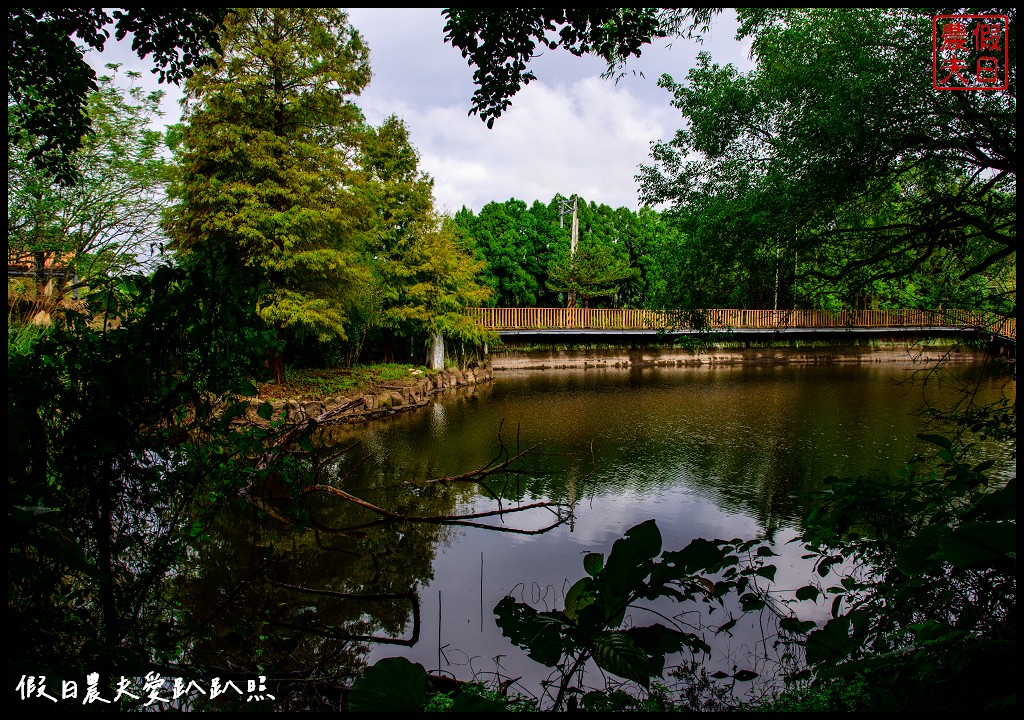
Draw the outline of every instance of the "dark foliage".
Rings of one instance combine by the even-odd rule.
[[[92,50],[102,51],[110,34],[106,27],[114,23],[115,38],[120,41],[132,33],[132,48],[142,59],[151,56],[161,82],[179,83],[191,74],[192,67],[214,62],[210,52],[218,48],[217,27],[227,14],[227,8],[116,9],[110,13],[100,8],[11,8],[8,12],[8,103],[16,108],[9,116],[9,133],[35,138],[37,143],[30,156],[40,169],[48,171],[60,184],[72,184],[76,179],[76,172],[69,158],[80,146],[82,136],[90,131],[90,121],[85,111],[88,95],[98,89],[95,72],[85,59],[76,39]]]

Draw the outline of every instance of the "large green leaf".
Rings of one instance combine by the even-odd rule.
[[[711,573],[719,571],[728,563],[729,549],[723,546],[720,542],[697,538],[680,551],[666,552],[651,579],[661,582],[673,580],[682,581],[697,573]]]
[[[657,623],[650,626],[633,627],[624,632],[637,643],[637,645],[650,654],[678,652],[686,648],[696,652],[710,653],[711,649],[697,634],[677,630]]]
[[[918,434],[917,437],[921,440],[937,446],[947,451],[952,450],[952,441],[946,437],[934,434]]]
[[[579,580],[572,586],[566,594],[565,601],[565,616],[571,620],[575,620],[579,611],[594,603],[596,599],[592,591],[593,580],[588,577]]]
[[[602,575],[607,587],[624,596],[638,587],[650,571],[650,563],[661,551],[662,542],[660,533],[654,520],[648,520],[628,530],[623,537],[615,541]]]
[[[549,667],[555,667],[560,660],[567,643],[563,641],[563,634],[569,627],[567,622],[558,618],[555,613],[540,613],[527,605],[515,602],[511,596],[506,596],[495,606],[496,622],[503,634],[518,646],[527,650],[529,657]]]
[[[600,553],[588,553],[584,558],[584,568],[588,575],[593,577],[600,573],[604,566],[604,556]]]
[[[779,625],[781,629],[790,632],[802,634],[806,634],[816,627],[815,621],[802,621],[795,617],[785,617],[780,620]]]
[[[846,657],[854,645],[849,633],[850,618],[846,616],[831,619],[822,629],[810,633],[805,646],[807,663],[812,666],[822,663],[827,664],[834,664]]]
[[[354,712],[421,712],[425,705],[427,685],[427,674],[422,665],[413,663],[402,657],[383,658],[366,669],[361,677],[357,678],[349,695],[349,709]]]
[[[808,585],[797,589],[795,594],[796,600],[814,600],[816,601],[820,594],[820,589],[812,585]]]
[[[651,675],[651,657],[634,642],[630,636],[622,632],[609,632],[595,638],[593,656],[596,663],[599,667],[620,677],[635,681],[643,686],[648,687]]]
[[[654,520],[648,520],[628,530],[622,539],[616,540],[603,570],[597,579],[603,601],[603,608],[605,612],[605,622],[608,627],[616,627],[622,622],[630,595],[642,592],[646,586],[646,578],[654,567],[653,560],[661,551],[661,536]]]

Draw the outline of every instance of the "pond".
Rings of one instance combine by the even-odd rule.
[[[820,366],[719,366],[502,372],[492,383],[447,395],[425,408],[364,425],[325,427],[317,435],[316,480],[335,489],[306,495],[304,527],[295,532],[269,499],[265,511],[226,520],[196,567],[190,602],[212,617],[219,637],[235,639],[234,649],[205,650],[205,661],[219,666],[237,652],[268,670],[331,678],[384,657],[402,655],[436,673],[483,681],[519,679],[513,689],[537,695],[550,672],[504,638],[495,622],[494,607],[507,594],[540,610],[563,608],[566,590],[583,575],[586,553],[605,553],[632,526],[654,518],[667,551],[680,549],[695,538],[763,538],[776,542],[777,587],[791,590],[808,583],[810,569],[793,539],[806,509],[806,495],[827,477],[890,474],[931,447],[916,435],[937,431],[928,409],[951,409],[973,387],[976,404],[1015,394],[1015,384],[976,365],[951,366],[940,371],[888,363]],[[656,606],[632,612],[629,621],[643,625],[668,616],[700,633],[713,647],[707,668],[749,667],[770,675],[770,639],[758,623],[718,637],[710,629],[721,622],[686,608]],[[465,525],[406,521],[407,516],[442,518],[526,507],[530,510],[474,518]],[[477,478],[438,482],[518,456],[506,470]],[[987,444],[978,451],[1002,462],[995,472],[1016,473],[1001,447]],[[824,619],[828,609],[806,603],[799,609],[804,619]],[[348,501],[351,495],[397,516],[383,521],[379,513]]]

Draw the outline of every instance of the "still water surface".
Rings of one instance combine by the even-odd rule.
[[[608,552],[613,541],[638,522],[654,517],[662,533],[665,549],[680,549],[695,537],[789,539],[802,514],[801,493],[821,486],[824,476],[892,473],[916,453],[929,450],[915,435],[932,430],[926,407],[948,407],[961,396],[962,381],[978,379],[978,368],[959,368],[931,377],[914,368],[873,365],[820,367],[776,366],[558,371],[501,373],[492,385],[361,433],[362,449],[371,457],[363,471],[368,476],[400,475],[414,482],[482,467],[500,450],[499,436],[512,451],[538,445],[523,477],[494,479],[492,485],[520,481],[523,500],[575,500],[574,520],[543,535],[524,536],[473,529],[452,531],[432,562],[432,579],[421,589],[423,617],[434,626],[406,656],[436,670],[441,642],[441,670],[472,660],[473,671],[496,671],[495,655],[512,676],[527,672],[513,660],[520,655],[496,629],[491,608],[509,592],[544,608],[560,608],[565,588],[582,575],[582,557],[589,552]],[[507,517],[504,524],[535,528],[547,524],[549,517],[543,510],[528,517]],[[497,504],[477,498],[459,504],[459,512],[489,510]],[[1003,382],[992,377],[982,386],[982,401],[1003,393]],[[395,653],[390,647],[372,650],[370,660]]]
[[[502,636],[494,621],[493,607],[508,594],[539,609],[563,608],[565,590],[583,574],[582,558],[589,552],[609,553],[612,543],[631,527],[653,517],[661,530],[664,550],[680,549],[695,538],[767,538],[779,544],[777,588],[796,589],[810,580],[799,546],[784,544],[796,534],[807,503],[803,496],[829,475],[874,475],[894,472],[915,454],[930,451],[916,434],[937,431],[926,409],[950,409],[970,384],[978,383],[977,403],[1015,394],[1015,385],[973,366],[955,366],[936,375],[911,366],[882,365],[599,369],[500,373],[492,383],[440,399],[428,407],[364,426],[325,428],[318,438],[320,480],[396,513],[435,516],[487,511],[546,501],[572,504],[570,521],[538,535],[478,528],[393,522],[366,527],[355,540],[334,531],[373,522],[378,518],[334,497],[322,497],[309,507],[311,528],[288,538],[261,531],[258,541],[269,550],[253,566],[278,553],[277,587],[307,589],[275,596],[265,612],[280,629],[315,628],[327,637],[342,627],[346,633],[411,641],[415,617],[408,598],[356,605],[349,598],[311,593],[399,593],[414,587],[419,597],[419,632],[414,645],[367,643],[310,647],[304,632],[266,651],[287,650],[295,663],[356,661],[403,655],[432,671],[468,679],[523,678],[519,687],[535,691],[548,672]],[[755,626],[753,633],[707,639],[716,650],[709,665],[729,669],[750,651],[765,653]],[[511,455],[530,449],[514,466],[516,473],[498,473],[485,479],[486,491],[471,483],[435,483],[429,481],[486,466],[504,450]],[[555,519],[545,508],[477,521],[504,530],[539,530]],[[825,608],[801,607],[805,619],[824,618]],[[636,625],[663,621],[638,610]],[[1003,449],[988,446],[980,451],[1000,458]]]

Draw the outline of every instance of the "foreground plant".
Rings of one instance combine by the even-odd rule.
[[[797,597],[831,602],[832,619],[805,635],[796,631],[795,640],[805,648],[807,667],[793,679],[812,680],[812,689],[841,683],[865,685],[864,705],[879,709],[998,709],[1015,706],[1016,652],[1016,478],[1001,479],[992,473],[993,461],[968,462],[972,444],[957,445],[941,435],[921,435],[939,448],[937,470],[923,473],[911,465],[904,474],[885,478],[831,478],[801,537],[825,586],[813,584],[797,590]],[[998,422],[1015,426],[1015,409]]]
[[[581,694],[584,707],[604,701],[603,693],[587,693],[572,685],[590,659],[600,668],[650,690],[652,680],[663,676],[667,654],[683,651],[708,655],[712,650],[699,634],[660,624],[624,627],[628,611],[639,601],[669,598],[678,602],[704,603],[709,609],[724,608],[726,597],[737,595],[743,613],[764,608],[767,601],[756,585],[756,578],[774,579],[775,567],[763,561],[776,553],[757,541],[696,539],[680,551],[662,553],[661,535],[653,519],[629,529],[623,537],[615,542],[607,559],[600,553],[587,554],[583,565],[588,574],[567,591],[564,610],[540,612],[507,596],[496,607],[497,622],[504,635],[524,649],[532,659],[557,670],[560,676],[552,706],[556,710],[575,703],[568,696]],[[720,675],[744,682],[758,676],[751,669]],[[734,617],[717,628],[716,633],[728,632],[738,621]]]

